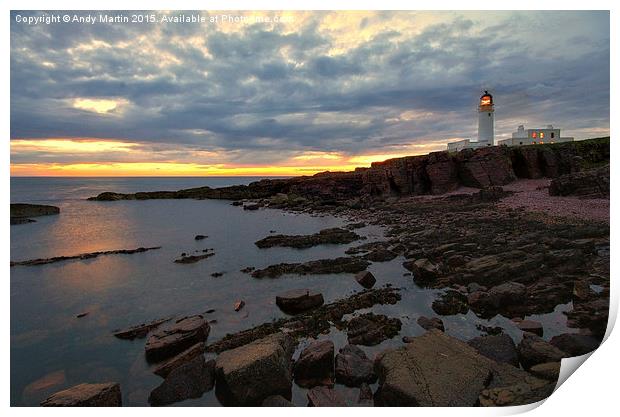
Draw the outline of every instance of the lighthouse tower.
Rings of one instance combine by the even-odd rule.
[[[494,107],[492,95],[485,91],[481,97],[478,109],[479,116],[478,129],[478,138],[479,146],[489,145],[490,146],[494,145]]]

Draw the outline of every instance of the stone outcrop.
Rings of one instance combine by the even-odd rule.
[[[378,355],[375,363],[379,378],[379,387],[375,397],[375,404],[390,406],[474,406],[482,399],[494,395],[484,391],[498,389],[512,389],[516,386],[522,386],[520,392],[526,392],[530,395],[510,401],[511,405],[524,404],[546,398],[537,391],[549,382],[535,378],[511,365],[499,363],[479,354],[476,350],[464,343],[437,330],[432,330],[412,340],[402,348],[384,351]]]
[[[588,335],[573,333],[565,333],[560,335],[552,337],[549,343],[559,349],[571,356],[580,356],[591,352],[597,349],[601,342],[596,338]]]
[[[161,406],[170,404],[192,398],[198,398],[202,396],[204,392],[211,390],[215,382],[214,374],[215,360],[205,361],[204,356],[196,356],[196,357],[174,369],[168,374],[163,382],[151,392],[148,400],[150,405],[157,406]]]
[[[284,263],[268,266],[267,268],[254,270],[251,274],[254,278],[276,278],[285,274],[297,274],[301,275],[314,274],[314,275],[323,274],[356,273],[365,270],[370,264],[367,260],[354,257],[339,257],[339,258],[310,261],[303,263]]]
[[[417,320],[418,325],[426,330],[436,329],[441,331],[445,331],[445,329],[444,324],[442,320],[436,317],[429,318],[424,316],[420,316]]]
[[[16,266],[36,266],[72,260],[81,260],[92,259],[97,257],[106,255],[129,254],[142,253],[147,251],[160,249],[162,247],[142,247],[134,249],[125,249],[84,253],[78,255],[62,256],[47,258],[41,258],[22,261],[12,261],[10,264],[11,267]]]
[[[40,406],[67,407],[116,407],[122,405],[120,385],[117,383],[102,383],[94,384],[84,383],[72,387],[54,394],[42,402]]]
[[[373,383],[378,379],[373,367],[373,363],[359,347],[350,344],[340,349],[335,359],[335,374],[337,382],[352,387],[359,386],[364,383]]]
[[[10,225],[36,222],[29,217],[35,217],[59,214],[60,210],[58,207],[49,205],[28,204],[20,203],[10,204]]]
[[[509,335],[502,333],[497,335],[490,335],[476,337],[466,342],[480,353],[480,354],[498,362],[505,363],[518,367],[519,365],[519,361],[517,349],[515,343]]]
[[[295,405],[289,400],[280,395],[273,395],[268,397],[262,402],[262,406],[265,407],[294,407]]]
[[[311,389],[307,394],[308,400],[308,406],[313,407],[343,407],[347,406],[345,399],[336,391],[332,388],[327,387],[323,386],[319,386]]]
[[[293,372],[295,382],[300,386],[309,388],[319,385],[333,386],[334,382],[334,345],[332,341],[328,340],[322,340],[313,342],[302,351],[297,361],[295,361]]]
[[[292,375],[291,371],[294,343],[292,339],[283,333],[276,333],[267,337],[237,348],[223,352],[217,357],[216,366],[217,391],[219,396],[225,404],[248,405],[260,405],[268,396],[279,395],[291,399]]]
[[[524,333],[522,341],[518,344],[518,353],[520,362],[524,369],[528,369],[536,365],[549,362],[560,362],[562,358],[570,356],[569,355],[537,336],[531,333]]]
[[[359,284],[365,288],[372,288],[376,282],[376,279],[373,274],[369,271],[363,271],[361,272],[360,272],[355,275],[355,279]]]
[[[310,310],[319,307],[324,304],[324,299],[322,294],[313,290],[307,289],[293,289],[277,295],[276,298],[276,305],[283,311],[289,314],[295,314]]]
[[[151,322],[139,324],[125,329],[115,330],[113,333],[114,336],[120,339],[131,340],[138,338],[144,338],[151,331],[155,329],[164,323],[171,320],[173,318],[169,317],[151,321]]]
[[[353,344],[371,346],[376,345],[388,339],[395,337],[400,331],[401,327],[401,323],[400,319],[394,318],[390,318],[384,315],[379,315],[372,313],[367,313],[351,319],[347,324],[347,335],[349,343]]]
[[[340,228],[330,228],[311,235],[281,235],[283,234],[269,236],[255,242],[255,245],[260,248],[283,247],[290,247],[300,249],[307,248],[319,245],[330,244],[346,244],[361,239],[361,236],[349,230]]]
[[[199,342],[182,352],[157,366],[157,368],[152,372],[164,378],[165,378],[175,369],[191,361],[197,357],[203,356],[205,350],[205,346],[203,342]]]
[[[549,194],[553,196],[563,196],[572,195],[589,198],[598,198],[609,197],[610,193],[610,167],[607,165],[600,168],[563,175],[552,180],[549,187]]]
[[[180,353],[197,343],[205,342],[210,331],[210,327],[207,321],[200,315],[183,317],[174,323],[151,334],[147,340],[145,347],[145,351],[146,359],[150,362],[160,361]]]

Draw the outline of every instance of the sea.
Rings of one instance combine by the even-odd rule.
[[[16,261],[110,250],[162,246],[159,250],[129,255],[110,255],[84,260],[73,260],[38,266],[15,266],[10,268],[11,406],[35,406],[53,393],[80,383],[119,382],[124,406],[146,406],[150,392],[162,382],[144,358],[145,339],[121,340],[113,336],[113,331],[161,318],[213,312],[204,316],[212,321],[208,344],[226,335],[286,316],[275,304],[276,294],[295,288],[308,288],[322,292],[326,303],[349,296],[362,289],[351,274],[304,276],[286,275],[276,279],[255,279],[240,270],[249,266],[261,268],[282,262],[297,262],[342,256],[349,247],[385,238],[382,227],[370,225],[356,231],[368,240],[344,245],[326,245],[305,249],[279,248],[259,249],[253,242],[272,234],[312,234],[326,228],[343,226],[355,219],[268,209],[246,211],[223,200],[156,200],[99,202],[86,199],[105,191],[124,192],[175,190],[203,186],[217,187],[249,183],[261,178],[249,177],[130,177],[126,178],[12,177],[11,182],[11,203],[51,204],[60,208],[60,215],[37,217],[36,222],[10,226],[10,260]],[[415,323],[419,315],[436,316],[431,309],[432,302],[442,291],[418,288],[402,266],[403,258],[399,257],[392,261],[372,264],[369,269],[377,279],[376,287],[388,284],[401,288],[402,299],[398,304],[363,310],[400,318],[403,324],[400,335],[377,346],[363,348],[369,357],[384,349],[402,345],[401,337],[420,335],[425,331]],[[518,343],[520,334],[506,317],[497,316],[489,320],[481,319],[470,313],[442,317],[447,333],[464,340],[480,335],[477,325],[504,327]],[[558,306],[552,313],[527,317],[543,323],[546,339],[567,331],[564,311],[570,308],[570,304]],[[220,406],[213,389],[201,397],[180,402],[176,406]],[[193,264],[173,263],[183,253],[200,253],[205,249],[212,249],[216,255]],[[336,350],[346,345],[346,334],[332,327],[329,333],[319,336],[334,341]],[[307,390],[293,385],[293,403],[305,406]],[[347,399],[355,401],[359,390],[335,385]],[[243,309],[235,312],[234,303],[240,300],[246,302]],[[296,358],[309,341],[302,341],[295,354]],[[193,239],[198,234],[209,236],[202,241]]]

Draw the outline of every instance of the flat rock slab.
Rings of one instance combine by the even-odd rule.
[[[295,381],[299,386],[310,388],[319,385],[333,386],[334,382],[334,346],[333,341],[325,340],[311,342],[301,353],[298,359],[295,363],[293,372]]]
[[[347,406],[346,402],[342,396],[336,391],[332,388],[331,388],[321,386],[313,388],[307,393],[308,401],[308,406],[313,407],[345,407]]]
[[[191,361],[195,358],[200,356],[204,354],[205,350],[205,346],[204,342],[199,342],[182,352],[159,365],[153,372],[157,375],[166,378],[169,373],[173,370]]]
[[[210,331],[210,327],[207,321],[200,315],[181,318],[166,328],[162,328],[151,334],[146,342],[145,349],[146,359],[150,362],[160,361],[180,353],[186,349],[197,343],[206,341]]]
[[[296,407],[293,403],[282,396],[280,395],[273,395],[268,397],[262,402],[262,406],[265,407]]]
[[[295,314],[303,312],[322,306],[324,303],[324,299],[322,294],[313,290],[307,289],[295,289],[287,291],[276,296],[276,305],[283,311],[291,314]]]
[[[445,331],[445,329],[444,324],[442,320],[436,317],[429,318],[424,316],[422,316],[417,319],[418,326],[419,324],[423,329],[427,330],[436,329],[441,331]]]
[[[517,323],[517,327],[522,331],[532,333],[538,336],[543,336],[543,327],[542,323],[530,320],[522,320]]]
[[[398,318],[389,318],[384,315],[377,315],[373,313],[368,313],[352,318],[347,324],[347,335],[349,343],[353,344],[371,346],[376,345],[385,340],[395,337],[400,331],[402,323]]]
[[[554,346],[572,356],[580,356],[596,350],[600,345],[600,341],[594,337],[588,335],[572,333],[565,333],[551,338],[550,343]]]
[[[149,332],[158,327],[162,324],[173,319],[170,317],[152,321],[148,323],[144,323],[121,330],[117,330],[112,334],[117,338],[129,340],[133,340],[137,338],[144,338]]]
[[[379,375],[379,388],[374,401],[386,406],[471,406],[476,405],[483,390],[493,388],[524,384],[530,386],[547,384],[525,372],[507,364],[498,363],[481,355],[474,349],[458,339],[449,336],[437,330],[431,330],[421,336],[413,338],[408,344],[401,348],[384,351],[376,357],[376,369]]]
[[[479,352],[480,354],[498,362],[506,363],[518,367],[519,363],[517,348],[513,340],[509,335],[503,333],[496,335],[491,335],[476,337],[467,342],[467,343]]]
[[[364,270],[371,264],[364,259],[353,257],[338,257],[340,258],[315,260],[302,263],[283,263],[269,266],[263,269],[254,270],[251,274],[254,278],[276,278],[285,274],[297,274],[302,275],[313,274],[318,275],[323,274],[356,273]]]
[[[361,239],[361,236],[349,230],[340,228],[332,228],[322,230],[316,234],[308,235],[283,235],[281,234],[269,236],[254,243],[260,248],[281,247],[289,247],[301,249],[324,244],[346,244]]]
[[[524,333],[524,336],[518,347],[519,360],[524,369],[528,369],[535,365],[548,362],[560,362],[562,358],[570,356],[569,355],[534,334],[528,333]]]
[[[216,365],[217,390],[224,403],[234,405],[259,405],[268,397],[272,395],[279,395],[290,399],[292,383],[292,357],[294,345],[292,339],[283,333],[276,333],[240,347],[222,352],[217,358]]]
[[[161,384],[152,391],[148,400],[150,405],[157,406],[161,406],[170,404],[192,398],[197,398],[202,397],[203,393],[212,389],[215,381],[214,373],[215,365],[214,359],[206,362],[203,356],[196,356],[191,360],[172,370]]]
[[[529,371],[531,373],[537,377],[547,380],[557,382],[559,376],[561,364],[560,362],[549,362],[532,366]]]
[[[71,407],[116,407],[122,405],[120,385],[117,383],[105,383],[93,384],[83,383],[54,394],[42,402],[40,406]]]
[[[358,283],[365,288],[372,288],[376,282],[376,279],[373,274],[369,271],[363,271],[356,274],[355,278]]]
[[[366,383],[373,383],[377,381],[377,376],[374,370],[373,363],[360,348],[354,345],[347,345],[340,349],[335,359],[335,373],[337,382],[351,387],[356,387]]]

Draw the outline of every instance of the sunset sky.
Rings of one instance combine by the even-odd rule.
[[[521,123],[527,127],[558,126],[564,135],[580,139],[609,135],[609,12],[200,12],[205,16],[285,17],[286,22],[270,23],[49,24],[31,25],[16,22],[16,16],[41,16],[42,12],[11,12],[11,175],[117,176],[216,175],[302,175],[327,170],[344,170],[397,156],[422,154],[445,149],[446,141],[477,136],[476,102],[485,88],[493,93],[496,106],[496,138],[506,138]],[[180,12],[160,12],[174,16]]]

